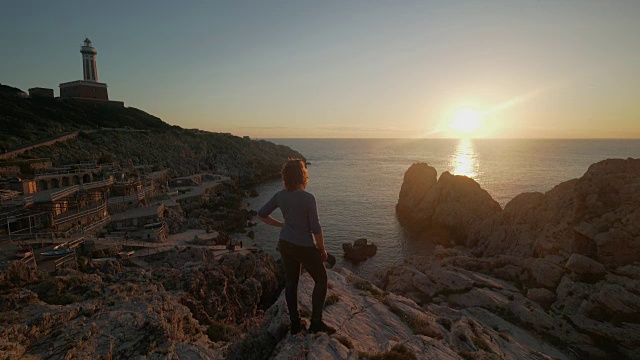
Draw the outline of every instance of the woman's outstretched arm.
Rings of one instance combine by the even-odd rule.
[[[258,216],[258,219],[267,224],[273,226],[278,227],[282,227],[284,223],[276,219],[269,215],[269,216],[266,217]]]

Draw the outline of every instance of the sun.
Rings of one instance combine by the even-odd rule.
[[[468,108],[464,108],[459,110],[455,115],[451,124],[450,123],[450,127],[455,130],[466,135],[469,135],[481,127],[482,113],[476,110]]]

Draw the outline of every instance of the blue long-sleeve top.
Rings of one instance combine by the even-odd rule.
[[[284,219],[284,223],[280,233],[280,239],[301,246],[314,246],[312,234],[320,234],[322,231],[319,220],[315,197],[310,193],[303,190],[290,191],[282,189],[275,194],[258,212],[259,217],[267,217],[277,208],[281,209]]]

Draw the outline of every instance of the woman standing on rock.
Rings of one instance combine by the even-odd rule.
[[[283,166],[281,172],[284,188],[276,193],[258,212],[258,218],[266,224],[281,228],[278,245],[286,273],[286,284],[285,295],[291,322],[291,334],[296,335],[301,329],[301,323],[298,311],[298,298],[297,294],[301,265],[308,271],[315,283],[312,295],[312,310],[311,323],[309,329],[310,333],[323,332],[331,334],[336,331],[322,321],[322,315],[327,289],[327,274],[323,263],[328,257],[325,247],[322,230],[319,221],[315,198],[312,194],[305,191],[308,181],[308,174],[304,160],[290,158]],[[280,208],[284,218],[284,222],[280,222],[270,215],[276,208]]]

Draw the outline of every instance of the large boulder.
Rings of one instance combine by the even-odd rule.
[[[640,260],[640,159],[630,159],[609,159],[591,165],[586,173],[577,182],[574,189],[574,224],[586,223],[590,225],[578,228],[583,246],[595,248],[596,259],[604,265],[625,265]]]
[[[400,222],[412,228],[422,231],[447,230],[453,237],[454,241],[467,245],[474,245],[478,240],[475,236],[469,237],[474,233],[477,226],[494,215],[502,211],[500,206],[477,182],[465,176],[453,175],[446,171],[436,180],[437,174],[436,170],[425,163],[416,163],[411,166],[405,174],[396,210]]]
[[[569,270],[577,274],[584,275],[590,275],[599,276],[604,275],[605,271],[605,267],[598,262],[588,257],[578,254],[572,254],[569,258],[565,266]]]
[[[596,287],[596,291],[591,294],[588,299],[581,304],[579,312],[584,315],[599,321],[622,322],[638,323],[640,320],[640,296],[629,291],[622,286],[617,284],[600,284]]]
[[[420,220],[424,218],[427,219],[432,217],[432,209],[426,208],[420,208],[422,203],[428,201],[426,198],[429,192],[437,183],[437,171],[426,163],[419,162],[412,165],[405,173],[396,209],[399,219],[409,225],[420,226]]]
[[[564,269],[552,261],[547,259],[537,258],[530,258],[525,261],[524,266],[526,270],[524,281],[531,287],[541,287],[549,289],[555,289],[560,281],[560,280],[564,274]]]
[[[543,288],[532,288],[527,290],[527,298],[541,305],[543,308],[548,309],[556,300],[556,295],[551,291],[547,289]]]

